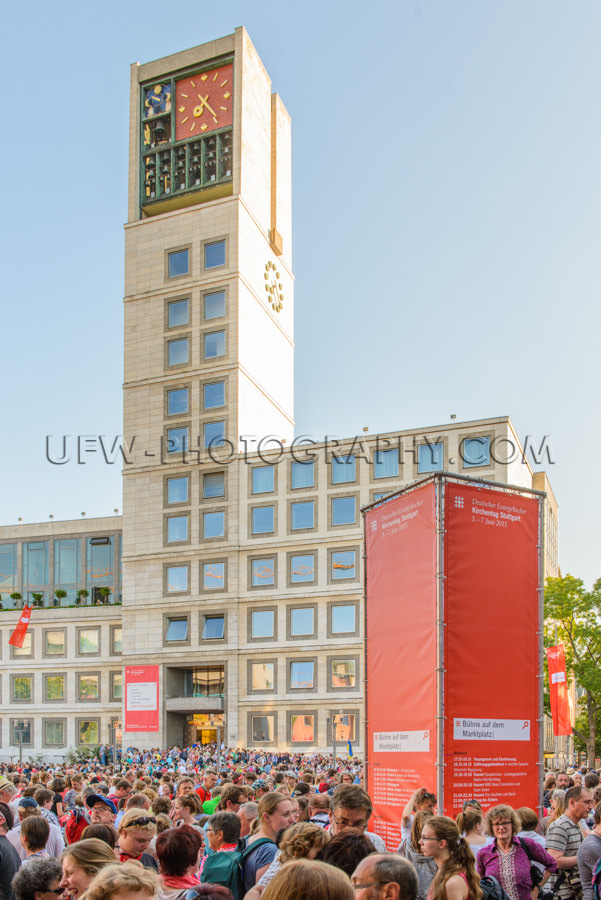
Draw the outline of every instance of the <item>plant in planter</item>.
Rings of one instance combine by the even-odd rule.
[[[81,589],[77,591],[77,605],[86,605],[87,598],[89,595],[89,591],[85,589]]]
[[[18,604],[22,599],[22,594],[18,592],[14,592],[10,594],[11,599],[12,599],[14,604],[14,608],[18,608]]]
[[[112,593],[112,588],[105,586],[99,589],[99,594],[101,598],[101,604],[108,604],[110,596]]]
[[[67,592],[63,589],[58,589],[54,591],[55,597],[55,606],[60,606],[62,601],[67,597]]]
[[[32,591],[31,596],[34,602],[34,606],[38,607],[42,607],[43,605],[43,593],[39,593],[33,592]]]

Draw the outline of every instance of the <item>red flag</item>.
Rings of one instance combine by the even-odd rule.
[[[28,628],[30,620],[31,608],[25,604],[19,620],[9,640],[9,644],[19,648],[22,648]]]
[[[555,736],[572,735],[572,729],[565,662],[565,651],[563,643],[546,649],[546,653],[548,664],[551,711]]]

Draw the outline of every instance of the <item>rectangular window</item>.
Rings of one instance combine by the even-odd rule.
[[[98,720],[78,720],[77,729],[78,743],[81,745],[97,745],[99,742],[99,725]]]
[[[64,746],[65,742],[64,732],[65,724],[64,719],[58,719],[54,720],[46,719],[44,722],[44,742],[45,746]]]
[[[223,537],[225,533],[225,514],[223,511],[203,513],[203,538],[214,538]]]
[[[390,492],[375,492],[374,495],[374,502],[376,502],[387,496]]]
[[[180,388],[167,391],[167,415],[173,415],[184,414],[188,412],[189,407],[188,400],[188,388]]]
[[[297,502],[291,504],[291,530],[309,529],[314,527],[314,501],[308,501],[306,502]]]
[[[221,357],[225,355],[225,331],[221,331],[205,333],[204,336],[204,358],[208,359]]]
[[[188,427],[167,428],[167,454],[184,452],[189,448]]]
[[[356,632],[356,605],[336,605],[331,607],[331,630],[333,634],[348,634]]]
[[[355,660],[349,659],[333,659],[331,662],[331,682],[332,688],[352,688],[356,687],[356,669]]]
[[[16,591],[18,579],[17,566],[17,544],[2,544],[0,547],[0,594],[3,595]]]
[[[32,676],[13,676],[12,683],[12,700],[15,702],[32,701]]]
[[[220,381],[203,385],[204,410],[223,407],[225,404],[225,381]]]
[[[89,675],[85,676],[81,675],[78,678],[78,701],[97,700],[100,698],[100,690],[99,675]]]
[[[32,743],[32,720],[30,719],[21,720],[13,719],[11,722],[10,730],[11,744],[14,746],[19,746],[19,741],[20,737],[23,746],[30,746]]]
[[[179,251],[170,252],[168,255],[168,274],[169,278],[175,277],[188,274],[189,268],[189,252],[187,248]]]
[[[298,489],[314,487],[314,462],[293,462],[291,472],[292,472],[291,483],[292,489]]]
[[[355,497],[335,497],[331,499],[331,522],[333,526],[340,525],[351,524],[356,521],[356,502]]]
[[[263,559],[253,559],[251,562],[251,583],[253,587],[262,586],[273,585],[275,581],[275,559],[272,557]]]
[[[166,642],[173,642],[186,641],[188,637],[188,620],[186,616],[185,618],[168,618],[165,638]]]
[[[117,655],[122,653],[122,628],[119,626],[113,626],[111,630],[111,651],[112,655]]]
[[[100,651],[100,631],[97,629],[80,629],[78,632],[78,654],[98,654]]]
[[[272,610],[253,610],[251,613],[251,635],[253,639],[264,638],[271,638],[275,636],[275,612]]]
[[[382,478],[397,477],[399,470],[399,458],[397,449],[384,450],[376,451],[374,457],[374,479]]]
[[[45,682],[44,689],[45,701],[61,701],[65,699],[65,677],[62,675],[47,675],[43,677]]]
[[[274,489],[274,467],[269,465],[270,466],[264,466],[254,467],[252,470],[252,494],[258,494],[272,492]]]
[[[333,551],[331,554],[331,576],[332,580],[354,579],[356,575],[356,553],[353,549],[349,551]]]
[[[188,325],[189,320],[188,301],[186,298],[181,300],[173,301],[168,303],[168,327],[170,328]]]
[[[314,686],[314,671],[315,665],[314,661],[298,661],[290,663],[290,690],[312,690]]]
[[[48,583],[48,542],[31,542],[23,544],[23,585],[42,586]]]
[[[188,566],[171,566],[166,568],[166,587],[168,593],[180,593],[188,591]]]
[[[274,531],[274,514],[275,508],[272,506],[267,506],[263,507],[254,507],[251,511],[251,530],[252,534],[270,533]]]
[[[480,437],[464,439],[461,446],[461,454],[464,468],[483,466],[490,465],[490,436],[482,436]]]
[[[44,650],[46,656],[61,656],[65,655],[65,632],[60,630],[55,631],[46,631],[44,638],[45,643]]]
[[[336,741],[338,744],[355,741],[355,732],[356,716],[353,714],[335,714],[333,717],[333,725],[335,732]]]
[[[275,665],[271,662],[268,663],[254,662],[251,665],[251,691],[273,691],[275,688]]]
[[[225,618],[222,614],[217,616],[205,616],[203,624],[202,639],[205,640],[215,640],[224,638],[224,628]]]
[[[313,607],[305,608],[294,608],[290,610],[290,633],[292,637],[305,636],[313,636],[315,629],[315,611]]]
[[[220,291],[204,295],[204,317],[206,321],[224,316],[226,312],[225,291]]]
[[[218,241],[205,244],[204,249],[204,268],[207,269],[224,266],[226,261],[226,247],[225,240]]]
[[[189,362],[189,338],[181,338],[176,340],[167,341],[167,358],[169,366],[183,365]]]
[[[54,581],[55,585],[70,585],[74,586],[78,584],[80,580],[80,541],[77,539],[64,539],[54,541]]]
[[[251,734],[253,743],[260,743],[262,742],[273,743],[275,739],[275,715],[251,715]]]
[[[290,737],[291,743],[312,743],[315,739],[315,719],[314,715],[298,714],[292,714],[290,717],[290,728],[291,732]]]
[[[428,443],[418,445],[418,473],[425,473],[439,471],[443,471],[444,451],[444,445],[441,441],[440,443]]]
[[[203,590],[223,590],[225,586],[225,562],[208,562],[203,564],[202,570],[203,572]]]
[[[13,657],[32,657],[32,647],[33,645],[32,632],[28,631],[25,635],[22,647],[12,646],[12,653]]]
[[[220,472],[218,473],[208,473],[203,476],[203,498],[206,499],[225,496],[225,473]]]
[[[203,427],[203,434],[204,448],[207,449],[223,446],[225,442],[225,420],[215,422],[205,423]]]
[[[340,457],[332,456],[331,463],[331,480],[332,484],[346,483],[355,481],[356,475],[355,457],[351,455],[344,457]]]
[[[314,554],[293,555],[290,559],[290,583],[297,583],[312,582],[315,578],[315,559]]]
[[[180,477],[167,479],[167,501],[169,504],[180,503],[184,503],[188,501],[189,493],[189,480],[188,476],[184,476]]]
[[[172,543],[186,541],[188,540],[188,516],[183,516],[167,517],[167,542]]]
[[[123,676],[121,672],[113,672],[111,675],[110,688],[112,701],[121,701],[123,698]]]

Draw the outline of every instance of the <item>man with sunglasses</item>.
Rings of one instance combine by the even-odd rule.
[[[349,831],[361,832],[371,841],[376,851],[386,853],[386,847],[382,838],[377,834],[367,831],[368,823],[373,811],[373,806],[369,795],[357,785],[340,784],[335,790],[330,799],[330,826],[326,829],[332,836]]]
[[[416,900],[418,889],[418,878],[414,867],[409,861],[395,854],[370,854],[360,862],[351,877],[351,881],[356,900]]]
[[[146,851],[156,832],[156,818],[141,808],[130,808],[123,816],[118,827],[118,843],[115,849],[119,852],[119,861],[124,862],[132,859],[140,861],[144,867],[159,870],[156,860]]]

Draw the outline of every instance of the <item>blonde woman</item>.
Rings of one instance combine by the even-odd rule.
[[[330,839],[329,834],[321,826],[306,822],[294,824],[285,831],[279,845],[279,850],[270,866],[255,886],[246,895],[245,900],[258,900],[264,890],[284,864],[294,859],[306,859],[313,860],[319,851]]]
[[[552,793],[550,799],[550,814],[544,817],[541,823],[541,826],[544,833],[546,835],[549,828],[561,815],[563,815],[566,809],[565,795],[566,791],[561,789],[555,789]]]
[[[342,870],[315,860],[298,859],[286,863],[274,877],[262,895],[262,900],[354,900],[354,891],[349,878]]]
[[[286,829],[293,824],[293,809],[291,801],[284,794],[277,792],[271,792],[261,797],[258,806],[258,813],[254,831],[248,837],[246,846],[248,850],[255,845],[255,851],[250,853],[245,857],[244,868],[244,889],[247,893],[257,883],[273,861],[277,852],[275,840],[279,831]]]
[[[92,881],[82,900],[154,900],[158,892],[159,886],[159,878],[155,872],[145,868],[138,861],[131,861],[120,864],[114,864],[103,869]]]
[[[92,880],[104,866],[115,864],[115,854],[108,844],[97,838],[89,838],[69,845],[62,854],[61,859],[63,873],[62,877],[61,886],[73,900],[79,900],[90,884]]]

